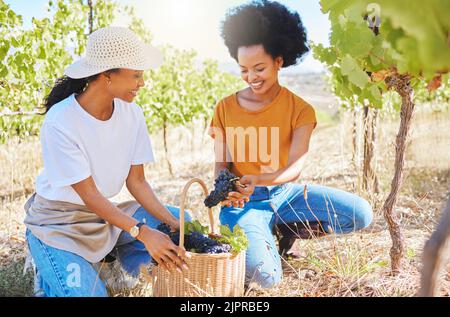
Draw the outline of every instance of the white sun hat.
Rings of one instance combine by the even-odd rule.
[[[76,79],[84,78],[92,76],[111,69],[122,68],[137,70],[145,70],[158,67],[162,64],[163,56],[161,52],[154,47],[144,44],[133,31],[124,27],[104,27],[89,35],[86,52],[86,56],[75,62],[66,69],[64,73],[68,77]]]

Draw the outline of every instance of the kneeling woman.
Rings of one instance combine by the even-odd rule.
[[[46,115],[41,131],[41,140],[44,168],[36,181],[36,193],[30,198],[25,206],[27,213],[25,221],[28,246],[36,267],[37,289],[46,296],[108,296],[106,288],[92,264],[99,262],[113,251],[119,262],[128,273],[137,276],[140,265],[150,263],[152,258],[163,267],[171,271],[187,268],[184,262],[187,252],[172,243],[169,237],[155,229],[160,222],[168,223],[174,231],[178,229],[178,209],[170,206],[163,206],[155,195],[145,178],[143,164],[153,161],[153,154],[142,109],[132,101],[143,84],[143,70],[157,66],[161,61],[161,55],[157,50],[141,43],[133,32],[125,28],[109,27],[94,32],[89,36],[86,56],[66,69],[66,76],[59,80],[46,99]],[[136,201],[115,204],[107,200],[120,192],[124,183]]]
[[[316,126],[315,111],[311,105],[279,83],[278,74],[281,69],[295,64],[307,51],[306,32],[298,15],[277,2],[265,1],[256,1],[230,10],[222,26],[222,35],[231,55],[239,64],[242,78],[249,86],[221,100],[216,107],[210,132],[215,141],[216,160],[215,176],[226,167],[239,177],[246,188],[230,194],[229,198],[222,205],[220,216],[221,223],[232,227],[237,224],[244,229],[249,239],[246,268],[246,283],[254,282],[263,287],[271,287],[280,282],[282,277],[281,256],[287,255],[296,238],[309,238],[333,233],[348,233],[368,227],[372,220],[372,208],[367,201],[351,193],[323,186],[295,183],[301,175],[313,130]],[[273,234],[278,231],[279,247],[277,251]]]

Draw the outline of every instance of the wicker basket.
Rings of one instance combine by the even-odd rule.
[[[152,282],[153,296],[158,297],[201,297],[208,296],[221,297],[242,296],[244,292],[245,260],[245,250],[236,255],[230,253],[216,254],[205,254],[191,253],[193,257],[185,260],[190,269],[182,273],[176,272],[170,273],[156,265],[152,271]],[[186,195],[189,188],[192,184],[196,182],[200,184],[205,194],[208,195],[208,191],[204,182],[199,179],[193,179],[187,183],[182,192],[180,210],[180,246],[184,246],[184,210]],[[214,233],[214,222],[212,210],[208,208],[211,232]]]

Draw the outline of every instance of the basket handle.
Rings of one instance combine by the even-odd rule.
[[[185,221],[184,216],[185,202],[188,190],[190,186],[194,183],[199,183],[201,186],[206,197],[209,193],[206,184],[201,179],[195,178],[194,178],[187,183],[184,188],[181,195],[180,212],[180,232],[179,247],[184,247],[184,231],[185,233],[184,227]],[[208,208],[208,212],[210,224],[211,231],[214,235],[214,222],[213,213],[211,208]]]

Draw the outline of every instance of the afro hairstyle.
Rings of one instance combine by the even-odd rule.
[[[274,59],[280,56],[284,59],[283,68],[288,67],[297,63],[309,50],[306,32],[298,12],[293,12],[278,2],[265,0],[257,0],[246,4],[230,9],[222,23],[221,35],[228,49],[231,56],[237,61],[238,48],[244,46],[258,45],[262,44],[266,52]]]

